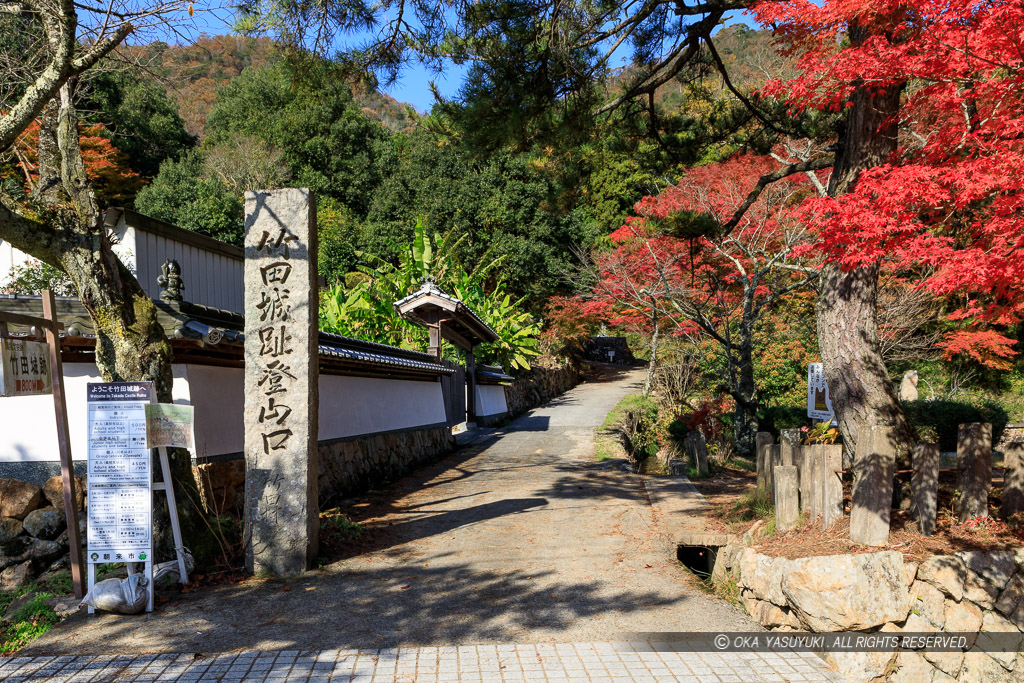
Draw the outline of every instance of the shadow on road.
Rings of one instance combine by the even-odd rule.
[[[451,564],[451,552],[432,556],[412,566],[378,568],[368,558],[364,568],[319,571],[290,582],[256,580],[181,597],[155,613],[128,617],[117,615],[75,615],[21,654],[40,655],[160,652],[220,652],[241,649],[294,649],[359,648],[497,641],[533,642],[539,630],[558,632],[572,627],[578,620],[611,612],[625,614],[678,605],[689,599],[632,590],[609,592],[603,581],[558,580],[554,573],[514,569],[498,572],[477,570],[468,562]]]

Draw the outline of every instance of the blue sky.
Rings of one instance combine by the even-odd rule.
[[[433,104],[433,97],[429,85],[430,81],[434,81],[443,96],[449,98],[457,94],[465,74],[468,70],[468,66],[449,65],[442,74],[437,74],[419,64],[407,67],[401,74],[400,80],[389,88],[382,87],[379,89],[401,102],[406,102],[414,106],[416,110],[422,113],[429,111]]]

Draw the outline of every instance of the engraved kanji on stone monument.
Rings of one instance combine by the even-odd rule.
[[[246,192],[245,285],[245,440],[246,478],[245,514],[248,527],[247,567],[256,574],[292,575],[308,569],[317,553],[319,523],[317,502],[318,316],[316,217],[315,200],[306,188]]]

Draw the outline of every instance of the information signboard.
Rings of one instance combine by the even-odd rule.
[[[807,412],[808,417],[816,420],[825,421],[834,419],[834,412],[824,374],[822,363],[809,363],[808,368],[808,389]]]
[[[0,338],[0,396],[20,396],[52,394],[52,377],[49,366],[50,351],[47,343],[24,339]]]
[[[154,398],[152,382],[115,382],[110,383],[89,383],[87,394],[88,416],[88,473],[89,491],[87,548],[87,559],[90,564],[110,562],[151,562],[152,482],[151,452],[147,444],[146,407]]]

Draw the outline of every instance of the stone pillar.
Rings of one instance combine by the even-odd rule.
[[[990,423],[970,423],[959,425],[957,453],[957,462],[960,475],[960,485],[961,497],[959,507],[959,520],[963,522],[969,519],[988,516],[988,497],[991,487],[991,461],[992,427]]]
[[[708,458],[707,454],[706,441],[704,436],[699,430],[691,433],[693,437],[693,443],[695,466],[700,476],[704,476],[709,473]]]
[[[774,498],[775,504],[776,528],[781,531],[787,531],[796,527],[799,517],[798,495],[799,490],[796,466],[777,466],[773,468],[773,477],[775,484]]]
[[[935,531],[937,515],[937,498],[940,461],[940,452],[937,444],[918,443],[915,447],[912,460],[913,468],[911,483],[913,513],[916,518],[920,532],[924,535],[932,535]]]
[[[767,489],[767,483],[768,479],[766,465],[766,461],[769,448],[773,442],[772,435],[768,432],[758,432],[755,439],[756,449],[756,459],[757,487],[760,489]]]
[[[318,551],[318,292],[316,214],[315,200],[307,188],[246,192],[245,281],[245,517],[249,541],[246,551],[246,566],[252,573],[284,576],[298,574],[311,566]]]
[[[899,397],[901,401],[916,401],[919,397],[918,387],[919,379],[918,372],[914,370],[909,370],[904,375],[900,386]]]
[[[820,472],[821,490],[820,496],[821,502],[820,512],[823,529],[827,529],[843,516],[842,460],[843,446],[839,445],[822,445],[819,449]]]
[[[1024,512],[1024,442],[1015,439],[1005,443],[1004,451],[1004,481],[1001,511],[1002,518],[1006,519],[1015,514]]]
[[[785,466],[794,465],[799,466],[796,457],[796,451],[800,448],[801,440],[801,433],[799,429],[783,429],[780,433],[779,445],[781,446],[781,464]]]
[[[875,546],[887,544],[889,536],[893,481],[895,470],[897,437],[895,428],[888,426],[860,425],[857,429],[856,451],[854,465],[854,485],[850,527],[850,538],[852,542]]]
[[[801,464],[799,468],[800,486],[800,497],[801,511],[812,519],[820,514],[820,496],[815,497],[815,493],[819,490],[816,484],[815,474],[817,470],[815,463],[818,458],[819,445],[803,445],[800,450]]]
[[[766,486],[766,490],[770,496],[774,496],[775,485],[774,478],[774,469],[781,465],[781,446],[778,444],[771,444],[767,449],[765,468],[767,476]]]

